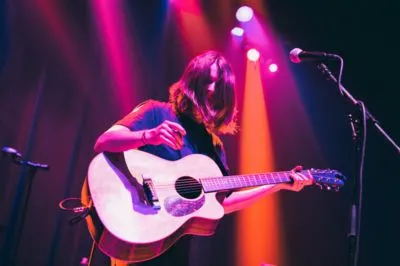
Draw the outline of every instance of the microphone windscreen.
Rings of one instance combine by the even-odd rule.
[[[302,51],[300,48],[295,48],[290,51],[289,56],[290,61],[292,61],[294,63],[300,63],[301,61],[300,57],[299,56]]]

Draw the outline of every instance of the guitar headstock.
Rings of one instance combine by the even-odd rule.
[[[318,186],[320,188],[324,190],[332,191],[339,191],[339,190],[344,184],[347,178],[341,173],[335,170],[327,169],[311,169],[309,170],[314,180],[314,184]]]

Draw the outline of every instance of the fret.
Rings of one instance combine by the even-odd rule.
[[[281,182],[282,178],[282,173],[278,172],[279,173],[273,173],[272,176],[274,181],[277,182]]]
[[[250,187],[253,186],[252,177],[252,175],[247,175],[249,176],[242,176],[243,179],[246,186],[246,187]]]
[[[254,186],[259,186],[261,183],[262,185],[261,181],[260,176],[256,174],[254,175],[253,176],[253,182]]]
[[[237,182],[236,178],[232,177],[227,177],[229,178],[230,188],[231,189],[233,189],[237,187],[238,186],[238,182]]]
[[[233,177],[232,177],[234,180],[234,187],[236,188],[240,187],[240,183],[237,178]]]
[[[262,185],[263,183],[262,184],[262,179],[260,175],[256,175],[256,179],[257,185]]]
[[[241,181],[243,187],[248,187],[247,178],[244,176],[242,176],[240,177]]]
[[[239,183],[240,188],[241,187],[245,187],[243,184],[242,180],[242,176],[238,176],[238,179],[237,179]]]
[[[250,186],[255,186],[254,177],[254,175],[253,175],[248,178],[246,178],[247,185]]]

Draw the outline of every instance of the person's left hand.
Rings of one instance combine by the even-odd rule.
[[[284,189],[298,192],[298,191],[302,190],[305,186],[312,185],[313,183],[313,179],[311,175],[312,174],[304,174],[300,172],[303,168],[302,166],[297,166],[291,170],[291,174],[289,175],[293,178],[293,183],[286,183],[282,184],[282,189]]]

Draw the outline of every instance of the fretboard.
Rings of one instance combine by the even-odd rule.
[[[281,172],[276,172],[255,174],[241,175],[228,176],[218,177],[209,177],[201,178],[200,180],[202,184],[204,192],[215,192],[231,190],[236,190],[244,188],[275,184],[282,183],[288,183],[292,182],[289,171],[285,171]]]

